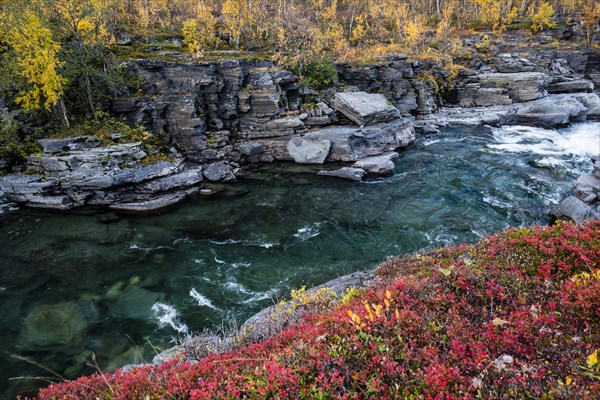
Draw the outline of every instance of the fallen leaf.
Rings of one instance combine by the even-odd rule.
[[[511,323],[508,321],[497,317],[491,322],[496,326],[501,326],[506,325]]]

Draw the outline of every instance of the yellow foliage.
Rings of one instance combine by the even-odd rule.
[[[599,351],[597,348],[594,352],[587,357],[586,362],[588,367],[592,368],[598,364],[598,355]]]
[[[351,43],[354,45],[358,44],[363,38],[365,34],[366,28],[363,17],[361,16],[357,16],[355,21],[355,25],[353,29],[352,28],[351,39]]]
[[[422,18],[415,17],[415,18],[410,20],[405,24],[403,29],[404,39],[407,44],[412,45],[417,43],[423,28]]]
[[[589,44],[594,27],[600,19],[600,3],[598,3],[593,7],[586,4],[583,8],[584,12],[581,18],[583,24],[586,32],[587,38],[587,43]]]
[[[537,11],[532,17],[532,22],[531,29],[534,33],[542,30],[556,27],[556,23],[552,20],[555,12],[553,7],[547,2],[542,2],[539,6]]]
[[[38,16],[31,12],[27,12],[20,24],[14,27],[9,33],[7,39],[17,55],[17,62],[22,76],[26,78],[30,86],[28,90],[21,92],[16,100],[24,109],[38,109],[43,107],[48,109],[58,103],[63,93],[63,89],[68,81],[56,71],[65,63],[58,60],[58,53],[61,46],[53,40],[51,31],[43,25]]]
[[[194,19],[190,19],[185,21],[184,22],[182,31],[183,37],[183,42],[189,52],[193,54],[197,58],[202,57],[202,54],[200,44],[200,39],[198,29],[198,22]]]

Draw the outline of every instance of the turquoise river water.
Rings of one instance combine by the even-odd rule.
[[[168,214],[148,216],[123,216],[112,222],[93,212],[63,214],[28,210],[0,218],[0,398],[13,398],[17,393],[28,394],[46,382],[34,377],[57,377],[39,366],[43,366],[68,379],[94,370],[84,364],[94,351],[101,369],[110,371],[125,364],[150,361],[157,350],[167,348],[184,335],[234,321],[243,322],[247,317],[285,296],[295,287],[316,285],[354,271],[372,268],[389,255],[406,255],[420,249],[476,241],[483,236],[511,226],[547,224],[547,209],[571,191],[571,182],[583,171],[591,171],[590,155],[600,152],[600,123],[584,123],[556,131],[522,127],[488,128],[460,127],[446,128],[440,135],[420,137],[415,144],[400,153],[393,176],[357,183],[316,176],[316,168],[285,164],[252,169],[241,183],[227,186],[217,197],[193,199]],[[12,356],[25,356],[38,366]]]

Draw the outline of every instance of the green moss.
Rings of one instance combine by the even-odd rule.
[[[142,162],[144,166],[147,166],[155,164],[161,161],[170,162],[174,161],[173,160],[173,159],[167,155],[162,153],[155,153],[157,154],[152,154],[143,159]]]

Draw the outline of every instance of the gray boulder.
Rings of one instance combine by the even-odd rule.
[[[330,151],[331,143],[329,140],[319,140],[307,139],[299,137],[295,137],[288,142],[287,147],[289,153],[296,163],[305,164],[323,164]]]
[[[600,190],[600,179],[594,175],[590,174],[586,174],[580,176],[573,184],[574,196],[586,203],[591,203],[595,201],[598,197]]]
[[[364,170],[369,174],[380,175],[384,175],[389,174],[393,172],[395,167],[393,160],[398,157],[398,153],[394,152],[390,152],[377,156],[368,157],[360,160],[353,165],[354,168],[360,168]]]
[[[407,146],[415,140],[415,133],[414,128],[411,122],[397,120],[390,123],[384,123],[358,129],[353,127],[343,126],[339,126],[321,129],[310,132],[304,135],[305,139],[321,141],[326,140],[331,142],[331,148],[326,161],[331,162],[344,161],[342,162],[356,161],[371,156],[378,155]]]
[[[513,102],[522,102],[534,100],[541,98],[547,95],[547,87],[550,81],[550,76],[546,74],[538,72],[522,72],[518,73],[493,73],[481,74],[476,77],[480,83],[482,88],[506,88],[510,97]]]
[[[553,95],[543,99],[517,106],[516,117],[516,123],[526,125],[537,126],[545,128],[552,128],[558,126],[565,125],[571,122],[576,122],[585,120],[588,113],[588,108],[583,104],[573,95]]]
[[[339,178],[356,181],[361,181],[366,174],[366,171],[361,168],[343,167],[339,169],[331,171],[326,171],[324,170],[317,172],[317,175],[323,176],[327,176]]]
[[[557,219],[569,220],[574,222],[577,224],[581,224],[586,221],[600,218],[600,215],[589,205],[574,196],[569,196],[561,201],[561,203],[553,207],[550,211],[550,215]]]
[[[212,182],[217,182],[219,181],[228,182],[237,181],[233,171],[229,165],[222,161],[218,161],[207,166],[202,170],[203,174],[206,179]]]
[[[389,121],[400,118],[399,112],[382,94],[361,92],[344,92],[335,94],[335,105],[336,109],[358,125],[365,126]]]
[[[576,93],[571,95],[570,95],[582,104],[587,108],[587,112],[586,119],[590,120],[591,119],[600,119],[600,97],[595,93]]]

